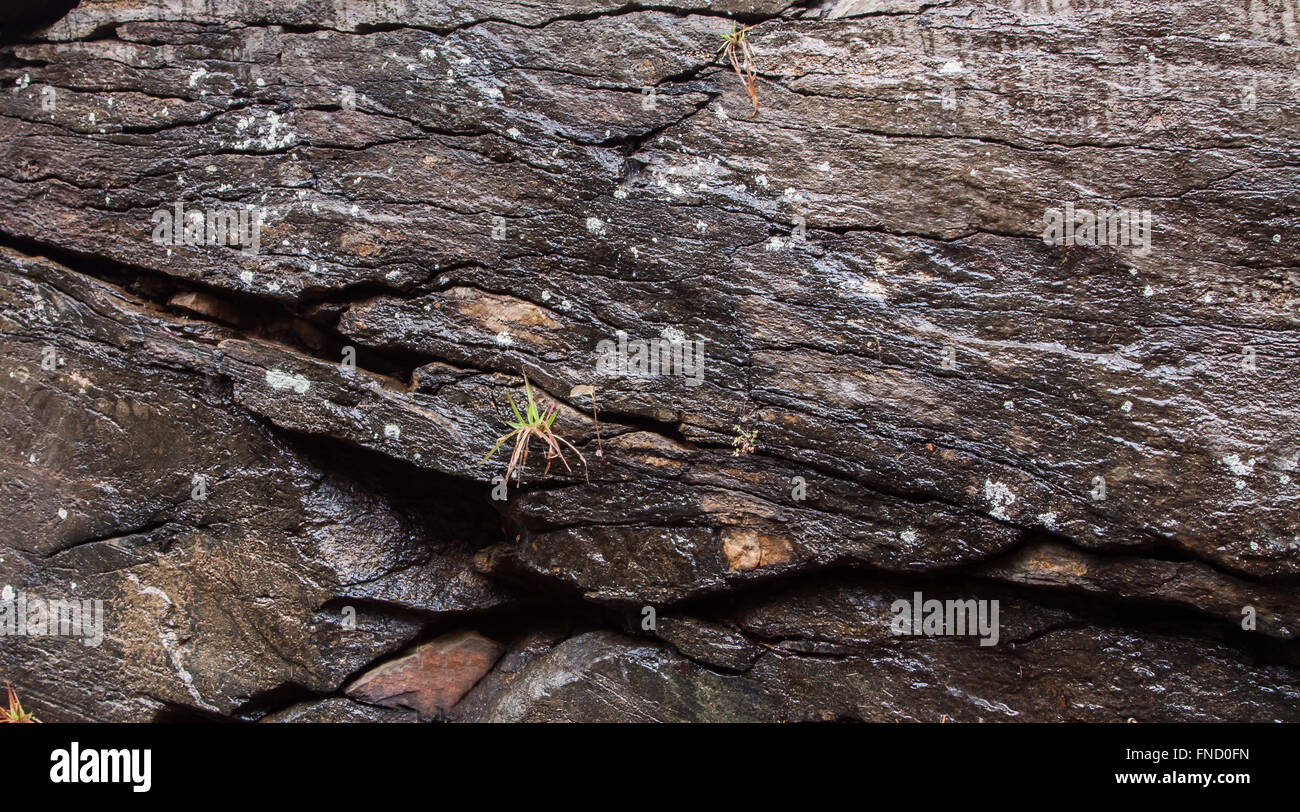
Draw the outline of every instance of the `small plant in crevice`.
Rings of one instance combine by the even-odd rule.
[[[757,447],[757,429],[745,426],[749,420],[749,416],[742,416],[739,423],[732,425],[736,435],[732,440],[733,450],[733,456],[753,454]]]
[[[10,685],[6,683],[8,698],[8,708],[0,708],[0,723],[35,723],[39,722],[32,713],[24,712],[15,692]]]
[[[587,475],[587,465],[585,457],[574,445],[554,432],[552,427],[558,412],[558,405],[552,402],[543,408],[539,405],[526,375],[524,377],[527,400],[522,414],[512,397],[507,395],[514,415],[514,420],[506,420],[512,430],[498,439],[496,444],[480,462],[486,463],[507,441],[514,440],[514,446],[505,474],[506,483],[514,474],[517,484],[521,482],[522,471],[526,464],[531,440],[535,437],[543,443],[547,463],[544,475],[549,471],[552,461],[558,458],[569,472],[573,472],[562,452],[561,445],[568,446],[581,460]]]
[[[745,90],[753,106],[753,113],[748,117],[753,118],[759,111],[756,90],[754,84],[756,76],[752,55],[748,42],[747,34],[755,25],[742,26],[734,22],[731,33],[721,35],[724,40],[717,53],[724,54],[730,62],[735,72],[744,84]]]

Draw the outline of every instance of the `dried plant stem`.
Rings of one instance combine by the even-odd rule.
[[[753,106],[753,113],[748,117],[753,118],[759,110],[755,85],[756,73],[751,52],[746,35],[755,26],[751,25],[742,27],[734,23],[731,34],[723,35],[724,43],[718,50],[725,53],[737,75],[741,78],[748,96]]]

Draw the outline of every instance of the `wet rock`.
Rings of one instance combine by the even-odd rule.
[[[657,619],[656,635],[672,645],[685,656],[701,664],[715,669],[741,672],[746,670],[752,665],[761,650],[742,634],[726,627],[689,618],[662,617]]]
[[[239,309],[228,302],[214,296],[195,291],[175,294],[169,299],[168,304],[174,307],[185,309],[201,316],[236,326],[249,326],[249,322],[241,313]]]
[[[352,673],[418,635],[425,613],[505,605],[510,591],[475,574],[470,565],[483,528],[458,506],[444,514],[388,460],[369,461],[271,433],[236,406],[212,373],[221,361],[185,320],[157,316],[121,290],[49,263],[4,252],[0,275],[5,331],[0,394],[5,404],[2,499],[14,510],[0,548],[0,585],[16,598],[102,600],[102,643],[85,646],[84,637],[8,636],[1,657],[7,677],[49,703],[48,719],[139,720],[178,708],[238,716],[284,684],[328,694]],[[104,696],[104,674],[117,687]]]
[[[1256,669],[1224,647],[1200,645],[1171,637],[1088,628],[1054,630],[1012,649],[964,644],[954,640],[886,646],[858,653],[838,655],[795,651],[764,653],[744,674],[728,676],[678,658],[664,648],[604,632],[573,637],[533,663],[497,697],[481,718],[490,721],[901,721],[1127,721],[1296,720],[1294,704],[1300,693],[1286,669]]]
[[[472,721],[481,718],[496,696],[522,674],[529,663],[546,654],[570,635],[561,630],[550,628],[526,632],[518,639],[511,642],[505,652],[497,661],[489,673],[476,683],[454,707],[448,715],[450,721]]]
[[[425,718],[438,717],[454,706],[491,668],[504,650],[501,645],[474,632],[467,631],[446,635],[419,646],[409,655],[377,667],[361,676],[346,689],[349,696],[360,701],[395,708],[410,708]]]
[[[104,642],[18,636],[0,649],[0,671],[54,719],[261,718],[293,695],[301,719],[370,714],[336,695],[351,674],[371,674],[376,696],[432,715],[463,719],[1103,719],[1289,719],[1297,683],[1295,579],[1300,573],[1300,335],[1295,24],[1277,9],[1121,0],[1099,10],[978,2],[791,2],[346,4],[256,1],[209,5],[126,0],[82,3],[54,25],[0,43],[0,378],[0,588],[105,600]],[[914,594],[1003,602],[1000,644],[892,636],[890,606]],[[477,612],[509,626],[498,665],[465,662],[449,684],[420,683],[421,668],[386,662],[434,629],[468,626]],[[503,455],[483,462],[523,398],[524,375],[556,413],[573,470],[545,462],[537,442],[521,480],[502,489]],[[702,366],[645,377],[597,367],[603,341],[702,345]],[[660,611],[660,641],[539,623],[529,609],[562,599],[614,621],[649,604]],[[1065,246],[1042,239],[1053,211],[1136,211],[1138,230]],[[759,72],[757,115],[716,49],[734,14],[748,23]],[[177,205],[212,223],[261,223],[235,241],[186,240]]]
[[[769,717],[769,699],[751,683],[713,673],[658,646],[647,645],[611,632],[594,632],[569,639],[527,667],[525,672],[496,696],[482,716],[482,721],[507,722],[571,721],[606,722],[758,721]]]
[[[260,721],[270,723],[335,723],[346,722],[369,723],[376,722],[397,723],[417,721],[417,715],[412,711],[368,705],[341,697],[332,697],[321,700],[303,702],[264,717]]]
[[[1254,631],[1282,639],[1293,638],[1300,624],[1300,603],[1289,586],[1240,580],[1195,561],[1169,561],[1124,557],[1102,557],[1057,543],[1042,542],[1023,547],[1005,559],[974,569],[978,573],[1002,581],[1116,597],[1164,602],[1223,617],[1231,624]]]

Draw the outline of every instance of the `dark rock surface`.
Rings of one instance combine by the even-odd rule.
[[[188,9],[163,0],[85,0],[54,24],[0,45],[0,547],[3,595],[104,601],[103,645],[34,634],[0,637],[0,672],[44,720],[409,720],[416,716],[469,720],[1300,720],[1300,309],[1300,30],[1294,2],[1106,2],[851,0],[666,4],[258,0]],[[501,457],[483,465],[526,376],[559,409],[555,428],[586,457],[546,467],[536,441],[521,483],[492,498]],[[892,604],[924,598],[999,601],[1000,639],[892,634]],[[602,376],[596,346],[619,338],[704,341],[701,378]],[[155,211],[260,209],[258,250],[155,242]],[[1151,247],[1044,244],[1047,210],[1150,210]],[[735,20],[751,24],[760,112],[714,51]],[[464,656],[423,656],[448,641],[498,641]],[[734,454],[738,428],[755,432],[753,454]]]
[[[418,716],[415,712],[360,703],[341,697],[330,697],[323,699],[303,702],[263,717],[260,721],[268,723],[351,722],[367,723],[372,722],[388,722],[397,723],[418,721]]]

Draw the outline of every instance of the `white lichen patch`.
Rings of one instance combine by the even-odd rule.
[[[786,187],[782,193],[782,199],[791,204],[807,204],[810,200],[805,194],[791,187]]]
[[[305,393],[310,387],[310,381],[302,375],[290,373],[279,369],[269,369],[266,373],[266,383],[276,389],[290,389],[301,394]]]
[[[586,228],[588,232],[596,236],[604,236],[607,230],[606,225],[603,221],[596,217],[591,216],[586,219]]]
[[[665,190],[674,196],[680,197],[686,195],[687,191],[685,187],[680,183],[672,180],[659,174],[655,174],[655,185]]]
[[[288,120],[272,110],[266,114],[262,128],[255,128],[255,133],[231,145],[238,150],[246,150],[253,149],[269,151],[276,151],[284,149],[297,143],[297,137]],[[237,121],[236,132],[246,132],[258,121],[253,115]]]
[[[395,440],[400,439],[401,432],[400,428],[397,424],[389,423],[384,426],[384,436]]]
[[[1037,515],[1036,518],[1040,525],[1049,530],[1057,530],[1057,514],[1053,511],[1047,511]]]
[[[1254,473],[1254,468],[1256,461],[1253,457],[1243,462],[1238,454],[1234,454],[1223,456],[1220,461],[1234,474],[1239,477],[1251,475]]]
[[[1004,520],[1009,518],[1005,509],[1016,501],[1015,495],[1004,483],[991,481],[987,477],[984,483],[984,494],[990,505],[990,513],[993,517]]]

